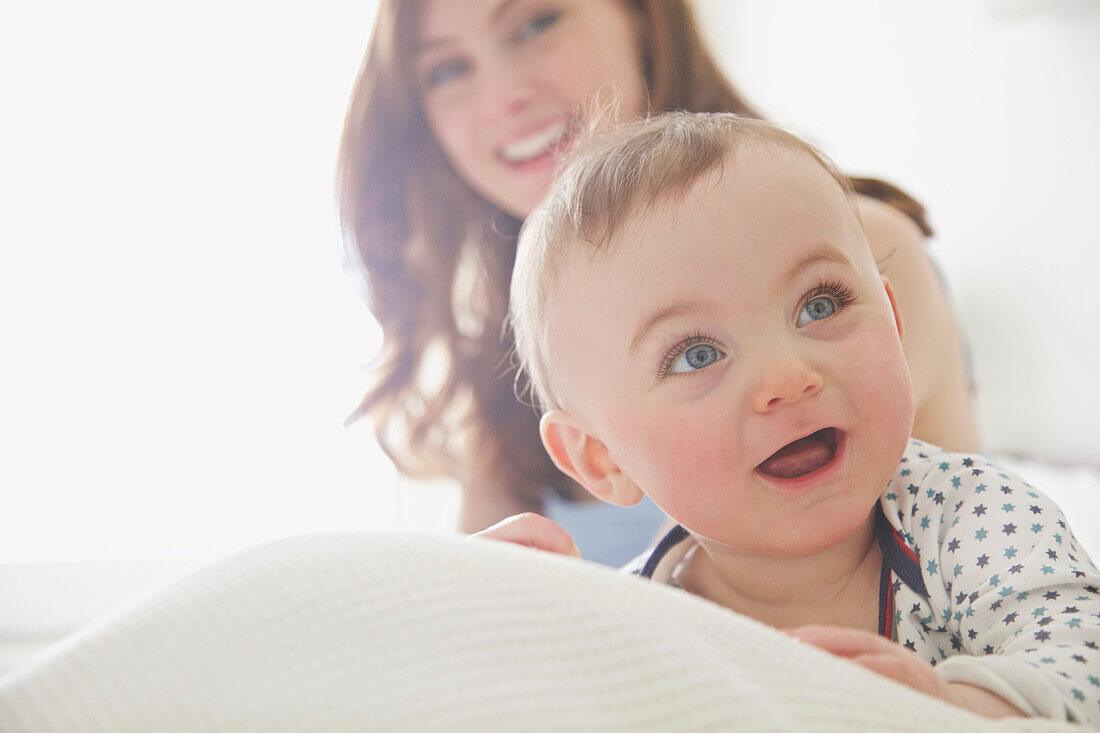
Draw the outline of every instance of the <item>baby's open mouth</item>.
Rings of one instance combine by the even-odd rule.
[[[800,477],[820,469],[833,460],[837,450],[837,428],[826,428],[788,444],[776,452],[756,467],[757,471],[772,478],[791,479]]]

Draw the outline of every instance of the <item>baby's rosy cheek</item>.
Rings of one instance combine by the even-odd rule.
[[[644,440],[639,445],[639,458],[646,466],[635,479],[644,490],[662,492],[674,489],[677,499],[682,501],[693,500],[705,495],[711,486],[724,484],[720,477],[728,475],[731,458],[728,440],[724,440],[712,430],[701,426],[696,430],[666,430],[646,434]]]
[[[901,354],[884,350],[878,353],[868,350],[867,354],[873,356],[861,364],[858,372],[851,375],[851,392],[855,399],[859,400],[862,413],[877,423],[876,433],[884,440],[898,441],[900,435],[903,445],[912,426],[915,410],[915,403],[908,369]]]

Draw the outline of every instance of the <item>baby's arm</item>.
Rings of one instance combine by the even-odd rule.
[[[1100,576],[1091,560],[1078,545],[1057,505],[1007,471],[986,473],[988,491],[971,502],[970,517],[982,505],[992,517],[981,523],[990,532],[979,542],[980,527],[969,534],[974,543],[969,563],[960,555],[964,569],[956,581],[950,600],[954,615],[966,620],[960,627],[961,641],[970,658],[958,657],[945,661],[940,672],[950,679],[980,684],[1006,682],[1036,701],[1046,698],[1050,706],[1069,716],[1100,723],[1100,649]],[[977,573],[979,563],[988,560],[988,565]]]
[[[950,646],[937,662],[935,672],[949,682],[969,684],[999,695],[1030,715],[1100,724],[1100,573],[1073,536],[1058,505],[1016,476],[977,456],[946,455],[934,458],[927,476],[908,478],[920,487],[903,523],[921,555],[921,567],[929,594],[929,616],[921,622],[924,632],[950,638]],[[921,641],[921,629],[912,627],[899,642]]]
[[[569,534],[554,521],[533,512],[527,512],[507,518],[488,528],[470,536],[480,538],[504,541],[569,556],[580,557],[580,553]]]
[[[787,631],[793,637],[930,696],[993,719],[1025,715],[1022,711],[1003,698],[983,688],[959,682],[950,682],[935,672],[934,668],[913,652],[878,634],[862,630],[835,626],[804,626]]]

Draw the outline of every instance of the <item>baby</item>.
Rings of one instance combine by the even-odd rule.
[[[935,697],[994,718],[1024,714],[1100,724],[1100,576],[1052,502],[1019,479],[978,456],[952,454],[910,438],[915,403],[901,344],[903,329],[892,288],[872,257],[843,175],[812,147],[773,125],[736,116],[673,113],[621,127],[577,156],[522,232],[514,271],[511,320],[519,357],[541,411],[541,439],[557,466],[603,501],[630,506],[647,495],[680,525],[636,562],[636,573],[683,588]],[[521,514],[480,534],[571,554],[575,550],[565,532],[543,517]]]

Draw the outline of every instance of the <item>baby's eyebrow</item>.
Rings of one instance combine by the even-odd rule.
[[[834,262],[851,268],[852,264],[846,256],[839,250],[829,244],[822,244],[812,250],[789,270],[786,276],[786,280],[792,280],[803,270],[822,262]]]
[[[634,357],[636,350],[662,321],[696,311],[707,310],[707,306],[704,302],[696,300],[680,300],[656,311],[645,321],[643,326],[638,330],[631,342],[628,353]]]

